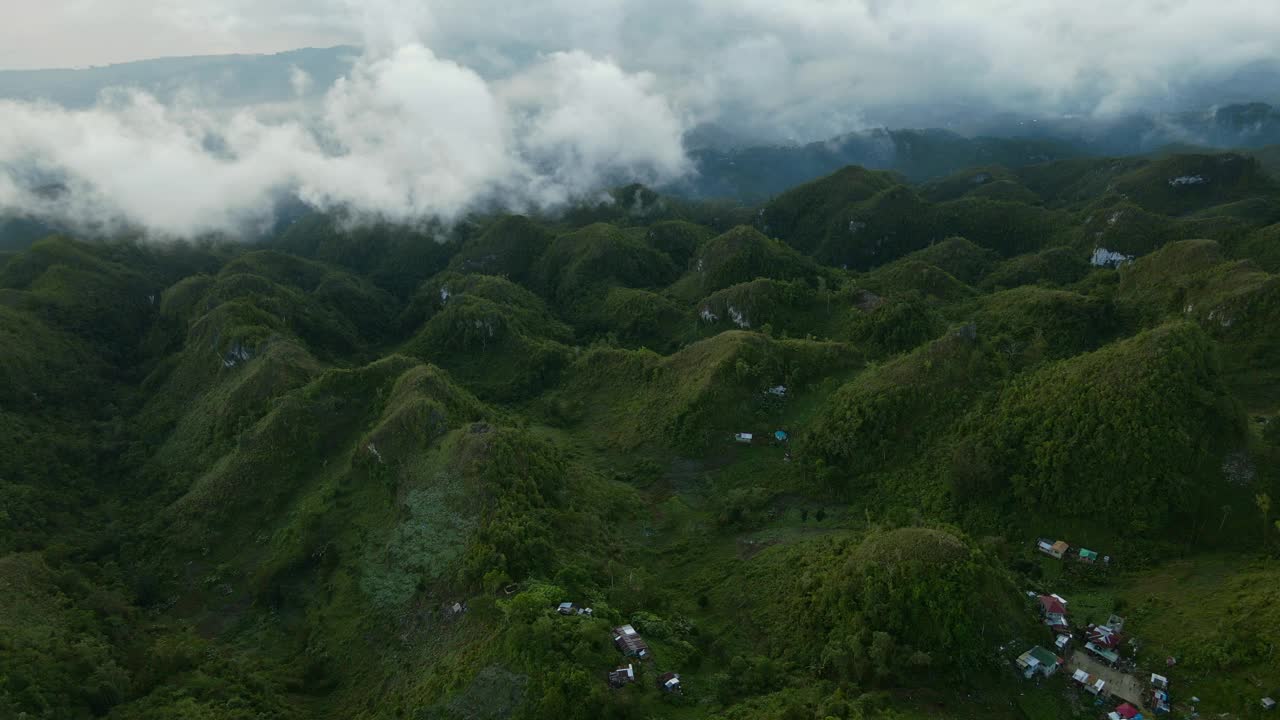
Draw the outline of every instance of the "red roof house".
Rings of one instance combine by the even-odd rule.
[[[1041,605],[1046,625],[1050,626],[1055,632],[1062,634],[1071,633],[1066,617],[1066,607],[1064,602],[1058,597],[1054,595],[1042,595],[1038,598]]]
[[[1101,647],[1109,649],[1113,649],[1121,645],[1122,635],[1109,626],[1102,626],[1092,625],[1087,628],[1087,636],[1089,641]]]
[[[1126,720],[1130,720],[1138,715],[1139,711],[1132,705],[1128,703],[1123,703],[1117,707],[1115,713]]]
[[[1042,595],[1038,598],[1044,614],[1066,614],[1066,608],[1061,601],[1051,595]]]

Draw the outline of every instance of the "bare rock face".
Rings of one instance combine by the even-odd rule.
[[[1244,486],[1249,484],[1255,479],[1257,472],[1256,466],[1246,452],[1241,449],[1228,454],[1224,459],[1221,468],[1225,479],[1231,484]]]
[[[237,341],[228,350],[222,357],[223,366],[227,368],[231,368],[249,360],[253,357],[251,350]]]
[[[1117,267],[1133,260],[1132,256],[1113,251],[1099,247],[1094,250],[1090,261],[1093,266],[1098,267]]]
[[[854,305],[861,311],[865,313],[870,313],[884,304],[884,300],[881,296],[864,289],[859,291],[859,293],[854,301]]]

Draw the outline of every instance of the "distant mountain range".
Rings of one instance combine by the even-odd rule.
[[[698,174],[666,190],[694,197],[728,198],[750,203],[759,202],[797,184],[821,176],[848,165],[895,171],[917,182],[945,176],[963,168],[996,165],[1019,167],[1082,156],[1121,156],[1157,153],[1172,147],[1183,151],[1197,149],[1255,149],[1280,143],[1280,110],[1267,103],[1253,102],[1171,114],[1136,114],[1115,118],[1000,116],[987,121],[976,137],[945,129],[902,130],[874,129],[851,133],[814,143],[781,145],[735,145],[728,130],[703,126],[690,133],[691,154],[696,163]]]
[[[43,100],[71,108],[81,108],[93,105],[103,90],[114,87],[139,88],[164,101],[173,100],[180,93],[193,93],[202,103],[235,106],[286,101],[308,93],[322,93],[349,70],[361,51],[357,47],[339,46],[330,48],[308,48],[268,55],[222,55],[162,58],[87,68],[0,71],[0,99]],[[305,72],[311,80],[304,89],[294,84],[295,68]]]

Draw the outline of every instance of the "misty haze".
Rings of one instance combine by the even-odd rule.
[[[271,0],[11,0],[0,14],[0,720],[654,720],[1112,720],[1270,717],[1280,696],[1280,431],[1280,12],[1272,0],[964,0],[649,0]]]

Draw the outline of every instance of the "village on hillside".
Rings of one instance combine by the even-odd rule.
[[[642,663],[652,660],[652,655],[647,643],[630,623],[613,628],[613,645],[626,657]],[[614,688],[622,688],[637,681],[637,666],[632,662],[608,672],[606,678],[609,685]],[[672,672],[665,672],[658,675],[656,682],[657,687],[664,692],[678,694],[682,692],[681,679],[679,674]],[[578,607],[572,602],[565,601],[559,604],[556,609],[559,615],[593,617],[593,609],[588,607]]]
[[[1055,593],[1043,594],[1027,590],[1027,597],[1035,599],[1042,621],[1053,641],[1026,649],[1012,661],[1024,679],[1038,681],[1061,674],[1070,676],[1069,681],[1093,699],[1092,703],[1107,720],[1138,720],[1177,712],[1177,716],[1197,720],[1199,697],[1187,697],[1175,707],[1171,694],[1169,675],[1176,672],[1177,658],[1167,657],[1161,668],[1140,667],[1135,656],[1140,641],[1125,632],[1125,617],[1112,613],[1105,623],[1072,624],[1069,599]],[[1083,547],[1074,547],[1062,540],[1042,539],[1037,540],[1036,549],[1042,554],[1059,561],[1111,565],[1112,558]],[[1264,697],[1259,700],[1262,710],[1273,710],[1277,704],[1273,698]]]

